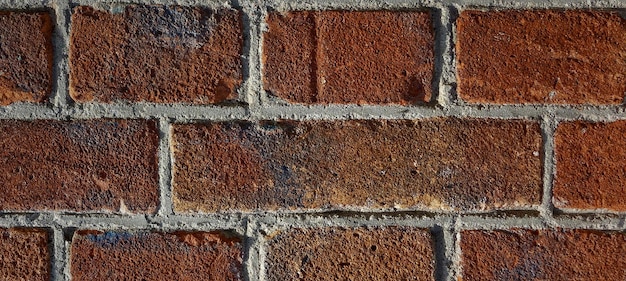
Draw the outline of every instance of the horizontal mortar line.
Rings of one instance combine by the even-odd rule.
[[[167,118],[174,122],[187,122],[197,120],[219,121],[238,120],[276,120],[280,119],[299,120],[337,120],[360,119],[421,119],[441,117],[463,117],[509,119],[525,119],[530,118],[537,119],[546,115],[553,116],[560,121],[577,120],[600,121],[607,121],[626,120],[626,107],[620,106],[519,105],[453,105],[445,108],[429,106],[364,105],[269,105],[261,107],[206,105],[162,104],[139,103],[135,104],[98,104],[94,103],[82,104],[67,109],[53,108],[47,105],[42,105],[27,103],[18,103],[0,108],[0,119],[16,119],[25,120],[48,119],[83,119],[116,118],[145,119]]]
[[[5,10],[10,10],[14,9],[18,10],[25,9],[40,9],[51,8],[52,2],[51,0],[0,0],[0,9]]]
[[[439,225],[449,225],[455,222],[463,229],[549,228],[572,228],[620,230],[624,229],[625,215],[617,216],[594,214],[590,216],[558,216],[549,222],[539,216],[530,216],[500,213],[478,214],[433,214],[401,212],[396,214],[392,213],[377,214],[373,213],[285,214],[218,214],[201,216],[195,215],[176,215],[165,217],[138,215],[116,215],[39,213],[25,214],[4,214],[0,216],[0,227],[42,227],[49,228],[54,227],[88,229],[140,229],[165,231],[172,230],[237,230],[244,234],[246,222],[258,222],[266,226],[282,228],[289,227],[336,227],[385,226],[401,226],[430,228]]]

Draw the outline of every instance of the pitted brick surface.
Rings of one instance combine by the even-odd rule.
[[[264,87],[272,94],[292,102],[310,104],[348,103],[369,104],[413,104],[431,101],[434,57],[434,34],[429,11],[331,11],[315,12],[304,11],[287,13],[273,12],[267,17],[268,30],[264,36]]]
[[[27,280],[38,281],[51,280],[50,271],[51,273],[51,254],[49,248],[49,235],[46,230],[38,229],[30,229],[14,228],[10,229],[0,228],[0,280]]]
[[[579,10],[507,10],[503,11],[463,11],[457,22],[458,39],[456,44],[459,91],[461,98],[471,103],[512,104],[518,103],[533,104],[622,104],[626,94],[626,20],[615,12]]]
[[[47,100],[52,88],[52,70],[53,50],[51,40],[53,27],[49,13],[0,12],[0,105],[7,105],[11,103],[23,101],[30,102],[43,102]]]
[[[242,79],[241,64],[242,38],[241,16],[238,11],[227,9],[213,10],[206,8],[171,6],[131,6],[126,7],[122,13],[114,14],[83,6],[73,9],[70,49],[71,72],[70,93],[74,99],[80,102],[88,102],[143,101],[161,103],[211,104],[237,98],[237,91]]]
[[[307,121],[301,122],[290,121],[253,123],[247,122],[233,122],[179,125],[174,125],[172,149],[174,157],[173,199],[176,211],[210,211],[300,209],[388,209],[481,210],[506,209],[533,206],[539,204],[542,191],[540,150],[541,138],[538,123],[530,121],[483,119],[432,119],[419,121],[401,120]]]
[[[48,120],[28,121],[2,120],[0,124],[0,180],[3,190],[0,194],[0,211],[22,211],[67,210],[72,211],[154,213],[159,205],[158,166],[157,152],[158,142],[158,132],[154,121],[136,120],[97,120],[64,122]]]

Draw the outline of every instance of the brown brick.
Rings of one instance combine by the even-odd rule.
[[[288,121],[251,123],[245,122],[175,125],[173,131],[174,171],[173,187],[175,210],[180,211],[215,211],[273,209],[328,209],[403,209],[472,210],[511,209],[539,204],[542,187],[540,151],[541,137],[537,122],[518,120],[472,119],[432,119],[418,121],[398,120],[306,121],[302,122]]]
[[[127,6],[122,13],[115,14],[86,7],[76,7],[72,15],[72,25],[70,55],[71,66],[70,93],[75,100],[82,102],[94,101],[107,103],[121,100],[163,103],[182,103],[205,104],[216,103],[237,98],[237,89],[242,81],[241,63],[242,41],[240,12],[228,9],[213,10],[206,8],[198,8],[171,6]]]
[[[242,280],[242,247],[240,239],[231,237],[217,232],[186,232],[172,233],[130,232],[114,231],[104,232],[92,231],[80,231],[73,238],[71,252],[71,268],[72,280],[194,280]]]
[[[585,230],[529,230],[516,229],[512,230],[480,231],[463,231],[461,237],[463,280],[473,280],[626,280],[626,237],[621,233],[614,233]]]
[[[548,104],[619,104],[623,102],[626,91],[626,20],[614,12],[573,10],[564,11],[550,10],[528,10],[524,11],[463,11],[457,22],[458,41],[456,47],[458,61],[459,91],[461,97],[471,103],[509,104],[513,103]]]
[[[433,243],[429,230],[395,227],[364,229],[341,229],[335,228],[313,229],[295,229],[279,233],[270,239],[267,252],[266,267],[268,280],[434,280],[434,256]]]
[[[264,78],[265,88],[275,95],[296,103],[314,103],[327,104],[331,103],[396,104],[412,104],[418,102],[429,102],[431,95],[431,85],[433,77],[434,45],[434,37],[430,14],[423,11],[333,11],[316,12],[304,11],[287,13],[271,12],[267,19],[269,30],[264,35]]]
[[[626,183],[626,121],[620,121],[608,123],[578,122],[567,122],[559,124],[555,134],[556,158],[556,165],[557,169],[553,194],[553,204],[559,208],[601,208],[622,211],[626,211],[626,195],[624,187]]]
[[[0,193],[0,210],[9,211],[54,210],[124,212],[154,213],[158,205],[158,161],[157,157],[158,135],[155,122],[142,120],[98,120],[65,122],[48,120],[30,121],[2,120],[0,124],[0,183],[3,189]]]
[[[0,280],[51,280],[50,274],[51,262],[49,247],[48,243],[49,239],[48,232],[44,230],[34,229],[6,229],[0,228]]]
[[[45,13],[0,12],[0,105],[7,105],[14,102],[26,101],[33,102],[42,102],[46,101],[51,91],[52,62],[53,56],[51,38],[53,29],[50,15]]]

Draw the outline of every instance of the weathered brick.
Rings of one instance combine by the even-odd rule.
[[[154,121],[136,120],[97,120],[64,122],[48,120],[28,121],[2,120],[0,124],[0,180],[3,190],[0,194],[0,210],[7,211],[56,210],[154,213],[158,205],[158,132]]]
[[[511,230],[478,231],[463,231],[461,237],[463,280],[622,280],[626,279],[626,236],[622,233],[603,232],[588,230],[532,230],[515,229]]]
[[[296,103],[317,103],[410,104],[429,101],[431,96],[431,85],[433,77],[434,45],[433,29],[429,12],[423,11],[303,11],[286,13],[274,12],[270,13],[267,19],[269,29],[264,36],[264,78],[265,88],[277,96]]]
[[[70,94],[76,100],[82,102],[94,101],[107,103],[121,100],[163,103],[182,103],[205,104],[216,103],[237,98],[237,91],[242,79],[241,65],[242,37],[241,17],[238,11],[227,9],[212,10],[207,8],[199,8],[172,6],[131,6],[126,7],[123,12],[115,14],[83,6],[73,9],[70,54],[71,67]]]
[[[626,121],[619,121],[607,123],[600,123],[577,121],[560,123],[555,134],[556,174],[553,192],[553,202],[556,208],[601,208],[622,211],[626,210]]]
[[[540,150],[541,137],[538,122],[518,120],[471,119],[432,119],[415,121],[405,120],[372,120],[326,121],[234,122],[174,125],[173,134],[174,175],[173,180],[173,198],[176,211],[218,211],[272,209],[410,209],[465,210],[515,209],[539,204],[542,191]]]
[[[51,39],[53,27],[49,13],[0,12],[0,105],[7,105],[14,102],[24,101],[31,102],[42,102],[46,101],[51,91],[52,62],[53,56]]]
[[[49,236],[47,231],[38,229],[19,229],[15,228],[9,229],[4,229],[0,228],[0,280],[51,280],[50,276],[51,262],[50,253],[48,244]]]
[[[623,102],[626,91],[626,20],[614,12],[578,10],[531,10],[517,11],[463,11],[457,22],[458,41],[456,47],[458,62],[458,81],[460,97],[471,103],[509,104],[513,103],[550,104],[619,104]]]
[[[434,243],[428,230],[398,227],[350,229],[330,228],[316,229],[293,229],[273,235],[268,243],[266,267],[268,280],[434,280]]]
[[[194,280],[242,280],[242,244],[239,238],[233,237],[217,232],[187,232],[167,233],[110,231],[106,232],[90,231],[80,231],[74,236],[71,247],[71,268],[72,280]]]

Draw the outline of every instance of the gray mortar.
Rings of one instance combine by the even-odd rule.
[[[266,235],[291,228],[407,226],[434,230],[437,237],[437,280],[455,280],[462,275],[459,239],[463,230],[486,230],[516,228],[542,229],[565,228],[626,231],[626,213],[603,210],[554,209],[551,198],[554,175],[554,132],[558,122],[576,120],[607,122],[626,119],[625,106],[515,105],[468,105],[456,96],[455,26],[454,22],[459,12],[465,9],[606,9],[618,11],[623,18],[626,13],[626,0],[589,1],[585,0],[420,0],[416,1],[402,0],[364,1],[360,0],[267,0],[263,1],[243,0],[222,1],[192,0],[0,0],[0,10],[50,10],[55,24],[53,43],[55,47],[52,95],[48,104],[17,103],[0,108],[0,119],[38,120],[94,119],[103,118],[157,119],[159,123],[159,167],[160,209],[156,215],[143,215],[46,211],[26,213],[0,212],[0,227],[34,227],[51,229],[52,275],[55,281],[70,280],[69,253],[72,234],[75,229],[172,231],[177,230],[201,231],[222,230],[233,231],[244,238],[244,279],[254,281],[265,280]],[[278,120],[422,119],[440,117],[516,119],[535,120],[541,124],[543,142],[543,192],[541,205],[507,211],[462,214],[424,209],[400,210],[374,210],[363,208],[341,210],[198,214],[174,214],[172,207],[170,124],[203,121],[256,120]],[[164,105],[151,103],[74,104],[69,96],[69,68],[68,51],[71,7],[85,5],[118,13],[127,4],[159,4],[221,8],[237,8],[244,13],[244,47],[242,58],[244,81],[239,91],[241,105],[210,105],[204,106],[181,104]],[[435,104],[429,106],[361,105],[290,105],[264,93],[262,78],[262,35],[267,29],[264,21],[268,10],[286,11],[297,10],[399,10],[424,8],[433,10],[433,24],[436,29],[434,90]]]

